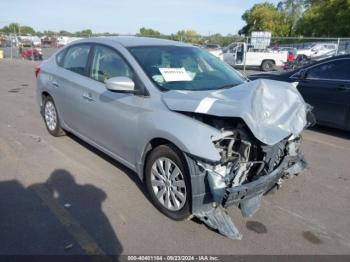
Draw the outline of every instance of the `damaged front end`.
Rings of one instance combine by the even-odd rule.
[[[221,119],[215,118],[213,125],[220,123],[221,131],[219,135],[212,137],[212,141],[222,157],[219,163],[210,163],[202,159],[198,159],[193,156],[187,156],[188,161],[194,167],[196,173],[192,178],[192,185],[195,181],[194,189],[193,214],[209,226],[217,230],[222,234],[233,239],[240,239],[241,235],[228,215],[225,209],[231,206],[238,207],[244,217],[253,215],[260,207],[263,195],[276,186],[279,187],[282,182],[292,176],[297,175],[305,169],[306,165],[300,146],[301,142],[301,137],[292,135],[273,145],[267,145],[254,138],[244,124],[233,119]],[[196,181],[200,176],[204,180],[202,184]],[[202,195],[200,194],[203,190],[207,191]],[[192,115],[197,118],[204,116]],[[200,189],[201,185],[205,187]]]
[[[209,226],[216,229],[222,234],[234,239],[242,237],[225,211],[227,207],[234,206],[240,208],[243,216],[249,216],[255,213],[261,204],[262,196],[272,188],[280,185],[282,181],[303,171],[306,166],[300,146],[301,139],[300,135],[303,130],[314,123],[314,118],[311,112],[311,106],[306,103],[296,88],[296,84],[261,79],[252,81],[227,89],[203,92],[185,91],[170,91],[163,95],[164,102],[170,109],[213,127],[218,131],[211,137],[211,141],[203,141],[203,149],[211,150],[209,144],[214,145],[219,154],[218,160],[209,159],[193,155],[188,151],[186,158],[191,176],[192,198],[192,213],[203,221]]]

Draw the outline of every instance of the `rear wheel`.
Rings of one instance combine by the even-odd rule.
[[[160,210],[162,213],[175,220],[184,220],[190,216],[190,210],[191,192],[189,175],[181,152],[172,146],[170,145],[161,145],[152,150],[146,162],[145,175],[146,185],[152,201],[156,208]]]
[[[265,62],[264,60],[261,66],[262,71],[266,72],[268,71],[272,71],[274,69],[274,65],[275,65],[273,61],[270,60],[266,60]]]
[[[51,96],[47,96],[44,98],[43,107],[43,115],[45,123],[47,129],[50,134],[56,137],[61,136],[65,134],[64,130],[61,128],[58,114],[53,100]]]

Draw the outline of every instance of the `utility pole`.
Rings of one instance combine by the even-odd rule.
[[[246,58],[248,49],[249,37],[246,37],[246,44],[244,48],[243,49],[244,59],[243,72],[245,76],[246,74]]]
[[[336,56],[337,56],[339,52],[340,40],[340,38],[337,39],[337,43]]]

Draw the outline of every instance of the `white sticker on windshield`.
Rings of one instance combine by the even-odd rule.
[[[163,77],[166,82],[181,81],[192,81],[192,79],[188,74],[185,69],[186,68],[159,68],[159,70],[161,73]]]

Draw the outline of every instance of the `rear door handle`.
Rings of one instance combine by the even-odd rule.
[[[92,97],[91,93],[85,93],[82,95],[83,99],[84,99],[90,102],[94,101],[94,99]]]

